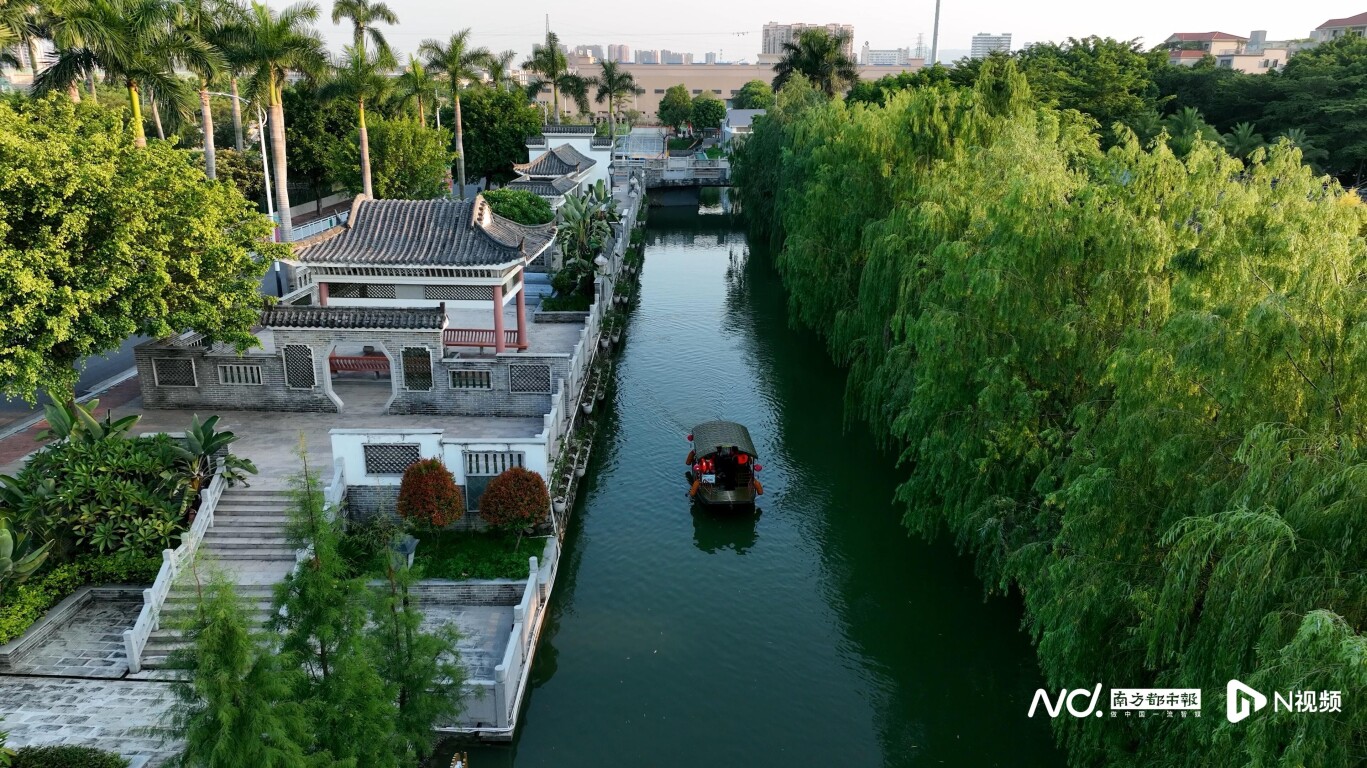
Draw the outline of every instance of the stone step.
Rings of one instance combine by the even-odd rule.
[[[286,503],[269,500],[255,500],[222,498],[215,507],[215,511],[241,511],[260,510],[285,515],[290,506]]]
[[[295,561],[295,553],[294,549],[265,550],[253,547],[248,547],[239,549],[231,549],[213,550],[200,553],[221,561],[259,561],[273,563],[288,563],[292,566]]]
[[[239,535],[232,533],[223,533],[212,539],[206,539],[202,547],[212,552],[245,548],[257,548],[274,551],[286,551],[292,554],[295,550],[283,537],[269,536],[254,536],[246,533]]]
[[[288,537],[279,529],[266,526],[226,526],[221,528],[215,528],[205,535],[203,542],[207,546],[212,542],[228,540],[250,540],[268,543],[278,546],[288,546]]]

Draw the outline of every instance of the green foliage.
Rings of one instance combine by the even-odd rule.
[[[198,590],[196,607],[185,633],[191,646],[173,653],[170,664],[184,673],[174,683],[176,703],[166,716],[170,731],[184,736],[185,748],[174,764],[187,768],[236,768],[240,766],[263,766],[271,768],[330,765],[330,760],[305,757],[312,738],[306,708],[291,698],[302,673],[287,666],[251,628],[247,612],[227,582],[216,579]]]
[[[524,189],[504,188],[481,193],[489,204],[494,213],[524,225],[538,225],[548,223],[556,217],[547,200],[532,192]]]
[[[566,295],[544,297],[541,302],[541,310],[546,311],[588,311],[592,302],[592,296],[582,293],[574,293],[576,283],[575,283],[572,275],[567,275],[566,280],[555,286],[557,291],[565,290]]]
[[[39,543],[25,531],[16,530],[8,519],[0,514],[0,595],[4,594],[11,584],[21,584],[30,578],[46,560],[53,542],[49,540]]]
[[[527,162],[526,138],[541,131],[541,112],[536,108],[528,104],[520,92],[479,88],[469,90],[462,94],[462,106],[467,175],[471,179],[482,177],[502,181],[513,177],[512,164]],[[449,109],[443,112],[442,121],[445,127],[453,117]]]
[[[773,107],[775,102],[774,91],[769,83],[758,79],[753,79],[744,84],[732,98],[732,106],[736,109],[769,109]]]
[[[14,758],[16,751],[6,745],[8,734],[6,731],[0,730],[0,768],[12,768]],[[0,722],[3,722],[3,718],[0,718]]]
[[[240,152],[230,148],[217,148],[215,154],[215,164],[217,179],[235,187],[244,198],[254,204],[263,206],[265,198],[264,176],[260,153],[251,149]],[[231,122],[227,121],[228,127],[231,131]]]
[[[13,768],[127,768],[130,762],[117,754],[92,747],[68,745],[56,745],[52,746],[29,746],[18,750],[12,763]]]
[[[1289,141],[1252,153],[1246,164],[1228,155],[1192,109],[1168,123],[1184,154],[1162,141],[1143,146],[1127,129],[1116,132],[1103,153],[1099,123],[1039,104],[1013,61],[1002,56],[983,63],[970,88],[922,88],[889,94],[883,107],[815,101],[800,88],[779,92],[778,104],[740,151],[735,170],[747,216],[773,244],[795,319],[820,333],[834,359],[850,367],[845,407],[901,453],[905,475],[898,493],[909,530],[929,537],[946,531],[973,556],[989,589],[1019,591],[1048,688],[1074,687],[1080,679],[1221,690],[1233,676],[1265,689],[1361,690],[1367,581],[1359,565],[1367,534],[1357,523],[1367,491],[1362,425],[1367,414],[1367,338],[1357,328],[1367,306],[1367,212],[1356,196],[1314,175]],[[1156,730],[1139,721],[1060,718],[1054,724],[1075,765],[1144,766],[1345,765],[1367,750],[1367,714],[1345,704],[1340,716],[1267,715],[1234,727],[1213,716]],[[1117,92],[1103,100],[1114,114],[1140,103]]]
[[[702,93],[693,99],[690,114],[690,122],[696,130],[717,130],[725,119],[726,108],[724,103],[710,93]]]
[[[138,553],[126,552],[112,555],[90,556],[52,568],[46,573],[26,583],[11,587],[7,593],[0,593],[0,645],[18,637],[43,616],[48,610],[86,584],[113,584],[150,585],[155,579],[162,562],[161,555],[147,556]]]
[[[35,435],[39,441],[58,440],[71,440],[89,443],[109,439],[120,439],[140,420],[140,415],[130,415],[115,421],[107,411],[105,420],[101,422],[95,416],[99,403],[97,398],[82,404],[70,399],[64,403],[45,404],[44,408],[45,420],[49,427]]]
[[[920,69],[914,72],[902,72],[895,75],[887,75],[875,81],[860,80],[852,86],[846,97],[848,102],[881,105],[885,104],[888,97],[898,91],[915,88],[944,86],[951,83],[950,70],[941,64],[937,63],[933,66]]]
[[[545,481],[540,474],[520,467],[510,467],[491,480],[479,500],[479,512],[482,519],[491,527],[501,530],[516,531],[543,523],[547,517],[550,501]]]
[[[1278,77],[1268,81],[1272,98],[1265,101],[1264,116],[1256,123],[1269,135],[1281,135],[1294,128],[1301,128],[1309,140],[1326,152],[1323,168],[1329,173],[1354,184],[1360,184],[1367,175],[1367,39],[1359,35],[1347,35],[1299,52],[1290,58]]]
[[[857,62],[844,54],[844,46],[849,43],[848,35],[844,32],[833,34],[824,29],[807,29],[802,32],[796,41],[783,44],[782,58],[774,67],[773,87],[778,90],[796,76],[805,77],[829,99],[844,91],[858,80]]]
[[[458,520],[464,515],[465,507],[463,495],[452,474],[439,459],[426,459],[414,463],[405,469],[401,480],[397,505],[397,511],[401,518],[426,527],[441,528]]]
[[[373,191],[377,199],[425,200],[443,196],[446,192],[444,179],[453,155],[449,149],[451,132],[445,129],[425,128],[412,119],[387,120],[371,115],[367,118]],[[331,143],[326,161],[330,176],[355,194],[363,190],[358,139],[354,128],[349,141]]]
[[[661,100],[658,110],[659,119],[662,124],[677,131],[692,117],[692,100],[685,85],[679,84],[668,88]]]
[[[75,105],[55,94],[47,98],[0,102],[0,380],[5,394],[33,399],[40,386],[61,400],[74,388],[80,359],[114,349],[135,332],[161,338],[190,329],[245,349],[259,343],[250,331],[259,318],[259,281],[273,258],[285,255],[282,247],[268,243],[270,224],[229,184],[207,184],[189,154],[159,142],[136,149],[118,114],[92,105]]]

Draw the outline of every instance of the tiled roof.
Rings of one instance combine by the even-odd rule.
[[[1215,32],[1183,33],[1175,33],[1168,38],[1169,41],[1178,42],[1201,42],[1221,40],[1234,41],[1247,41],[1247,38],[1222,32],[1215,31]]]
[[[592,125],[557,125],[552,124],[543,126],[542,131],[543,135],[592,135],[596,133],[596,127]]]
[[[596,164],[595,160],[584,155],[571,145],[563,144],[549,150],[530,163],[514,164],[514,169],[523,175],[538,178],[552,178],[580,172],[589,168]]]
[[[443,199],[416,201],[362,199],[356,206],[344,230],[333,237],[295,249],[296,259],[307,264],[473,266],[490,266],[534,258],[553,241],[554,225],[524,226],[494,214],[482,197],[477,195],[473,200],[461,201]]]
[[[1349,17],[1336,19],[1332,19],[1317,27],[1317,30],[1344,27],[1351,27],[1367,25],[1367,13],[1362,13]]]
[[[577,188],[579,183],[565,176],[549,179],[535,179],[527,177],[522,177],[509,183],[508,187],[527,190],[543,197],[559,197]]]
[[[444,307],[418,308],[387,308],[275,305],[263,309],[260,324],[269,328],[378,329],[438,330],[444,327],[446,316]]]

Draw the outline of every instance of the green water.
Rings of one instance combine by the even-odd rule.
[[[789,328],[782,287],[768,260],[729,219],[677,209],[654,209],[650,215],[642,288],[619,359],[613,407],[604,414],[589,478],[578,501],[518,737],[512,746],[472,749],[472,768],[814,766],[1059,766],[1064,761],[1051,742],[1047,719],[1025,717],[1040,678],[1015,599],[984,599],[969,562],[945,542],[929,543],[907,537],[892,499],[899,472],[863,428],[842,428],[843,372],[831,364],[813,335]],[[746,423],[761,453],[763,495],[758,518],[729,518],[691,512],[683,476],[689,426],[715,417]]]

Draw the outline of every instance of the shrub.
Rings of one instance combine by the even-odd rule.
[[[127,768],[129,761],[114,753],[87,746],[62,745],[60,746],[32,746],[19,749],[13,763],[13,768]]]
[[[396,511],[403,518],[434,527],[443,527],[461,518],[465,509],[463,496],[450,471],[437,459],[429,459],[416,462],[406,469],[402,477]]]
[[[91,556],[53,568],[41,576],[14,587],[0,598],[0,645],[21,635],[55,605],[86,584],[152,584],[161,566],[161,555],[147,556],[136,553],[119,553],[112,556]]]
[[[533,192],[523,189],[502,188],[482,193],[482,195],[494,213],[524,225],[538,225],[547,223],[554,219],[554,213],[547,201]]]
[[[490,481],[480,499],[480,516],[492,527],[507,530],[516,530],[544,522],[551,501],[543,477],[537,473],[518,467],[513,467],[506,470]]]

